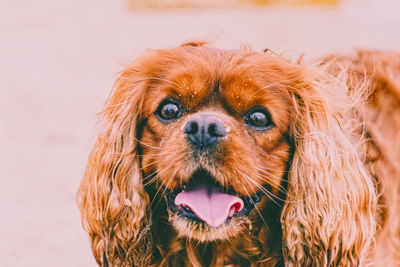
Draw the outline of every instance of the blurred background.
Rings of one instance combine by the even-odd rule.
[[[400,1],[396,0],[167,0],[83,0],[79,1],[65,0],[3,0],[0,4],[0,231],[0,266],[96,266],[90,251],[88,237],[81,228],[79,212],[75,202],[75,196],[95,134],[94,127],[97,113],[103,104],[122,65],[128,62],[148,49],[173,47],[188,39],[212,39],[217,48],[238,48],[243,44],[252,46],[256,50],[267,48],[293,57],[304,53],[307,60],[332,52],[348,52],[357,47],[400,50]]]

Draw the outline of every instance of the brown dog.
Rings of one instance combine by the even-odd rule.
[[[102,114],[101,131],[91,154],[78,194],[78,199],[84,227],[91,237],[93,253],[99,265],[106,266],[366,266],[394,266],[400,262],[400,56],[396,53],[358,51],[355,55],[328,57],[310,66],[289,61],[278,55],[242,50],[221,50],[207,47],[200,43],[189,43],[174,49],[150,51],[123,71]]]

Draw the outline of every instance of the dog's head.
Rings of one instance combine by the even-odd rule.
[[[353,207],[363,205],[373,200],[371,196],[372,183],[364,170],[345,128],[339,121],[343,102],[336,103],[344,89],[325,76],[275,55],[243,50],[219,50],[192,44],[172,49],[152,51],[140,58],[123,72],[117,82],[113,93],[104,110],[104,126],[91,157],[81,188],[81,208],[85,225],[92,236],[94,253],[100,263],[106,254],[111,258],[122,253],[108,247],[130,248],[138,246],[138,240],[143,240],[149,226],[156,224],[154,218],[166,217],[165,223],[171,225],[179,238],[207,242],[232,240],[256,226],[260,229],[275,223],[280,227],[269,231],[278,231],[279,241],[257,236],[258,240],[264,240],[263,246],[283,247],[283,252],[290,261],[305,264],[312,262],[306,255],[324,260],[321,254],[330,255],[328,260],[334,263],[341,247],[334,244],[347,242],[349,251],[356,242],[367,240],[371,233],[357,233],[357,239],[353,238],[349,225],[337,223],[359,221],[370,222],[371,210],[354,211]],[[317,245],[322,249],[313,255],[309,248]],[[330,86],[335,86],[337,90],[324,90]],[[354,250],[356,254],[365,252]]]
[[[276,197],[285,190],[282,183],[289,157],[290,144],[287,136],[290,111],[290,97],[282,82],[285,78],[280,75],[259,75],[266,69],[279,68],[278,64],[270,61],[263,62],[263,58],[252,52],[225,51],[186,47],[173,50],[160,52],[159,56],[147,59],[158,61],[145,63],[150,67],[141,117],[139,141],[141,162],[145,186],[155,183],[157,193],[165,196],[169,213],[169,220],[179,234],[202,241],[212,241],[218,239],[229,239],[243,229],[250,216],[261,212],[263,206],[280,200]],[[158,66],[155,71],[151,66]]]

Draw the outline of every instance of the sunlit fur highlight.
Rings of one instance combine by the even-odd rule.
[[[400,160],[400,55],[396,53],[361,51],[349,56],[329,56],[310,65],[293,63],[278,55],[259,55],[280,65],[280,69],[268,69],[256,75],[283,77],[277,91],[272,91],[273,98],[286,105],[273,115],[275,121],[288,122],[287,134],[288,140],[277,150],[271,151],[271,160],[279,158],[276,169],[284,168],[280,161],[285,160],[288,170],[276,172],[280,177],[269,174],[271,190],[259,205],[259,210],[236,224],[237,228],[227,228],[229,239],[223,240],[222,232],[207,228],[205,234],[185,232],[190,228],[174,215],[169,217],[171,225],[157,217],[164,201],[162,189],[158,188],[154,200],[146,189],[146,185],[161,183],[167,186],[178,182],[164,177],[175,177],[175,172],[190,173],[190,166],[170,170],[170,175],[159,174],[142,178],[143,173],[159,164],[154,158],[166,156],[155,141],[140,132],[154,108],[144,104],[151,91],[156,95],[162,82],[171,70],[165,67],[163,56],[174,54],[168,50],[151,51],[126,68],[119,77],[101,115],[98,137],[91,153],[77,196],[84,228],[89,234],[94,257],[99,265],[105,266],[397,266],[400,262]],[[207,54],[208,48],[194,42],[172,51],[187,57]],[[276,133],[262,137],[255,135],[255,141],[266,146]],[[273,198],[279,204],[279,198],[284,198],[283,206],[278,209],[266,209]],[[255,191],[258,187],[246,182],[244,187],[235,189]],[[201,86],[197,79],[186,86]],[[148,162],[140,162],[142,149]],[[242,73],[229,73],[238,76],[233,82],[240,80]],[[240,131],[231,129],[240,141]],[[214,55],[226,53],[212,48]],[[203,60],[205,69],[210,63],[208,58]],[[243,164],[230,158],[232,165]],[[165,76],[153,77],[154,72]],[[252,57],[257,57],[258,53],[250,52]],[[185,159],[174,158],[178,163]],[[231,121],[233,126],[241,121]],[[180,152],[170,156],[180,157]]]

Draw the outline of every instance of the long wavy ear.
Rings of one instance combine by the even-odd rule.
[[[308,70],[300,75],[309,81],[300,82],[292,86],[291,93],[294,108],[293,122],[291,126],[291,134],[295,148],[288,178],[288,189],[287,200],[283,208],[281,219],[283,235],[283,252],[286,266],[358,266],[365,257],[369,247],[373,241],[375,230],[376,193],[373,180],[364,167],[362,157],[362,128],[359,122],[348,120],[355,104],[345,100],[349,95],[347,88],[335,78],[329,78],[327,74]],[[354,92],[354,97],[351,101],[357,100],[361,96]]]
[[[83,228],[90,234],[92,250],[98,264],[102,266],[147,266],[151,252],[152,243],[149,229],[151,221],[147,212],[147,206],[150,200],[144,189],[139,168],[138,158],[136,150],[138,145],[137,132],[145,91],[145,80],[140,78],[137,69],[133,66],[126,69],[115,83],[114,89],[102,113],[99,135],[90,156],[77,196],[77,200],[81,212]]]

